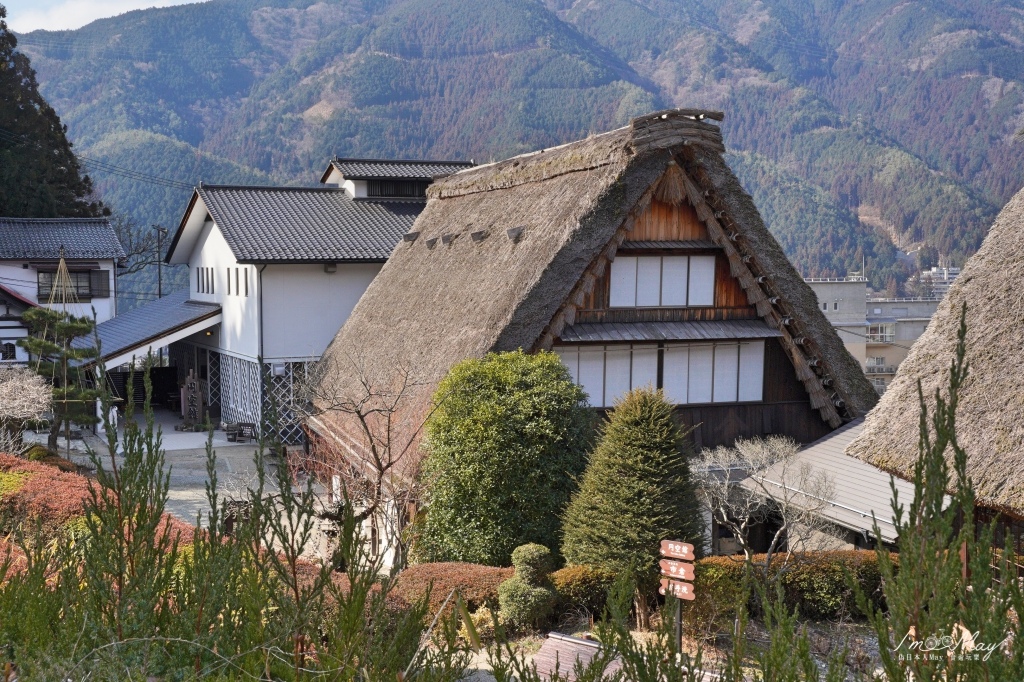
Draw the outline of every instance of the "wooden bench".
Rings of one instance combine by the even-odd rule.
[[[557,667],[559,675],[570,682],[575,682],[575,668],[577,660],[587,666],[598,654],[603,646],[600,642],[568,636],[557,633],[549,633],[541,648],[533,658],[538,674],[544,679],[550,679]],[[622,666],[620,658],[614,658],[605,669],[605,676],[610,677],[620,670]]]

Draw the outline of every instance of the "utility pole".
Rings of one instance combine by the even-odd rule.
[[[159,225],[151,225],[157,232],[157,258],[156,262],[158,269],[158,299],[162,298],[162,263],[163,257],[162,240],[169,230]],[[159,366],[163,367],[163,348],[161,347],[158,351]]]

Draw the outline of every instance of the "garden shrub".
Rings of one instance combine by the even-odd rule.
[[[429,509],[418,535],[417,555],[432,561],[464,561],[507,567],[513,549],[530,541],[557,548],[563,511],[584,468],[594,418],[586,403],[586,394],[573,381],[569,371],[552,352],[529,354],[516,351],[467,360],[456,365],[439,385],[434,396],[435,410],[426,427],[423,483]]]
[[[507,622],[513,627],[519,629],[537,628],[548,619],[553,610],[557,596],[552,588],[545,586],[531,585],[515,576],[501,583],[498,589],[498,599],[502,621]]]
[[[785,604],[788,609],[797,611],[801,617],[816,620],[834,619],[844,615],[860,618],[862,614],[847,578],[847,573],[869,597],[876,608],[884,608],[879,568],[875,551],[863,550],[811,552],[792,557],[789,563],[783,568],[780,561],[774,561],[768,576],[778,579],[783,591]],[[729,626],[741,598],[744,563],[735,557],[705,557],[696,562],[694,588],[698,598],[685,604],[684,616],[697,630],[706,631]],[[748,607],[751,613],[761,613],[761,606],[755,589]],[[764,562],[764,555],[755,555],[754,562]],[[893,555],[894,562],[899,559]]]
[[[89,495],[89,480],[78,474],[63,472],[56,468],[10,455],[0,454],[0,530],[4,524],[2,519],[12,520],[17,519],[25,525],[40,524],[44,533],[48,537],[59,531],[71,520],[82,516],[85,502]]]
[[[530,543],[517,547],[512,554],[512,562],[516,576],[528,584],[539,585],[546,583],[554,566],[553,558],[550,550],[542,545],[534,543]]]
[[[498,599],[502,620],[519,629],[537,627],[549,617],[557,600],[557,595],[551,585],[549,577],[553,562],[550,550],[542,545],[531,543],[516,548],[512,553],[514,575],[498,587]]]
[[[608,591],[616,579],[615,573],[609,569],[584,565],[570,565],[552,573],[550,578],[559,600],[559,609],[563,611],[581,609],[594,616],[601,616],[607,601]]]
[[[497,603],[499,585],[513,574],[513,569],[493,567],[477,564],[454,562],[440,562],[418,564],[408,567],[399,574],[394,592],[398,596],[413,604],[430,593],[429,608],[431,616],[436,613],[453,589],[457,589],[471,611],[478,609],[490,603]]]
[[[470,615],[470,618],[481,642],[486,643],[494,642],[496,635],[496,631],[495,622],[498,617],[498,613],[493,611],[487,607],[482,607]],[[465,624],[460,622],[459,637],[465,642],[470,642],[471,638]]]

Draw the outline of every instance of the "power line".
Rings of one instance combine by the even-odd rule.
[[[193,189],[194,184],[151,174],[117,165],[112,163],[89,157],[77,155],[82,165],[99,172],[117,176],[129,180],[146,183],[173,189],[188,190]],[[45,149],[40,142],[30,139],[25,135],[20,135],[4,129],[0,127],[0,139],[13,144],[20,144],[34,146],[40,149]]]

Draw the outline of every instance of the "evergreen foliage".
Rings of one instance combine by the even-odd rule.
[[[63,427],[70,428],[72,424],[91,425],[98,422],[95,408],[100,392],[90,385],[90,377],[82,365],[99,357],[99,350],[94,346],[74,345],[75,340],[93,336],[95,321],[85,317],[77,317],[68,313],[43,307],[37,307],[26,311],[21,318],[29,331],[29,336],[18,341],[19,345],[27,350],[30,356],[30,365],[53,386],[53,414],[47,446],[51,453],[57,453],[57,441]]]
[[[515,547],[531,541],[556,547],[562,513],[575,487],[575,477],[582,472],[593,423],[586,397],[554,353],[527,354],[520,350],[467,360],[454,366],[435,392],[435,410],[427,424],[423,481],[428,510],[421,537],[421,554],[429,561],[462,561],[501,566],[508,565]]]
[[[133,679],[202,680],[275,679],[393,680],[407,675],[433,682],[454,682],[461,677],[467,659],[454,642],[454,624],[446,619],[434,633],[433,646],[425,647],[421,639],[428,610],[425,597],[408,603],[393,598],[394,578],[381,576],[381,563],[370,558],[350,512],[340,522],[337,560],[314,564],[298,558],[309,550],[310,530],[319,522],[310,487],[295,488],[284,465],[268,475],[261,448],[256,454],[257,480],[244,496],[253,513],[230,534],[225,526],[226,502],[219,491],[212,437],[207,446],[207,511],[202,530],[186,533],[164,520],[169,485],[160,436],[147,401],[152,388],[147,375],[145,422],[125,419],[124,462],[106,461],[91,453],[97,476],[83,510],[85,523],[66,538],[45,541],[26,525],[14,536],[18,546],[12,556],[0,550],[0,668],[12,679]],[[117,436],[107,428],[107,446],[113,451]],[[344,575],[331,572],[335,563],[347,566]]]
[[[619,572],[632,572],[640,594],[651,594],[657,584],[660,541],[670,539],[692,542],[697,548],[703,547],[703,516],[692,485],[688,461],[691,453],[675,420],[673,409],[660,390],[642,388],[632,390],[618,402],[602,428],[600,441],[590,457],[580,486],[565,514],[562,552],[569,563],[603,567]]]
[[[79,163],[66,136],[66,128],[56,113],[39,92],[36,75],[27,56],[16,49],[18,41],[5,22],[6,9],[0,4],[0,92],[4,93],[0,100],[0,216],[45,218],[56,217],[91,217],[110,213],[93,195],[90,177],[82,175]]]
[[[960,390],[970,373],[966,356],[966,307],[964,303],[956,350],[945,391],[936,390],[931,411],[919,386],[921,409],[919,455],[914,474],[915,495],[908,508],[898,501],[894,485],[893,517],[900,541],[899,572],[886,550],[878,548],[878,562],[888,614],[876,607],[862,589],[857,598],[876,630],[885,677],[892,682],[984,679],[1001,680],[1024,679],[1024,648],[1014,641],[1019,631],[1019,617],[1024,611],[1024,591],[1017,575],[1019,556],[1008,535],[1005,547],[994,546],[995,526],[976,523],[975,493],[967,471],[967,455],[956,439],[956,412]],[[877,520],[873,531],[879,535]]]
[[[511,555],[515,574],[498,587],[498,600],[502,619],[514,627],[521,629],[539,626],[548,618],[557,600],[557,595],[550,581],[550,574],[553,567],[553,559],[549,549],[539,544],[531,543],[516,548]]]

